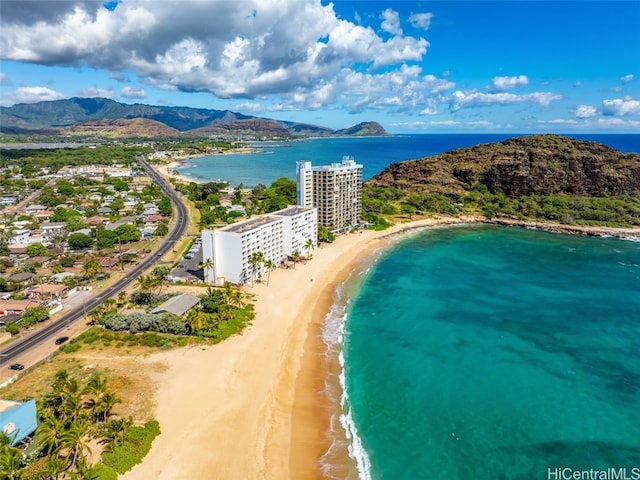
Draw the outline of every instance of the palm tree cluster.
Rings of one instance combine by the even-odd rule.
[[[0,447],[0,471],[8,472],[7,479],[55,479],[88,478],[87,454],[91,454],[90,442],[97,439],[106,446],[106,450],[112,449],[122,441],[126,431],[132,424],[132,419],[112,418],[112,409],[120,401],[114,393],[108,389],[106,378],[97,374],[92,375],[84,385],[65,370],[61,370],[56,373],[51,389],[39,403],[39,424],[35,434],[35,453],[26,459],[19,448],[9,446],[9,442]]]
[[[259,279],[262,274],[262,269],[264,268],[268,274],[267,281],[267,287],[270,279],[270,274],[277,266],[271,259],[265,258],[263,251],[257,251],[252,253],[249,257],[248,262],[251,267],[251,275],[252,287],[254,284],[254,280]]]
[[[229,282],[225,282],[223,288],[214,289],[209,287],[206,294],[202,298],[201,303],[190,311],[185,320],[190,332],[193,334],[206,336],[207,334],[215,331],[222,323],[230,321],[246,308],[246,304],[242,292],[238,289],[234,289]]]

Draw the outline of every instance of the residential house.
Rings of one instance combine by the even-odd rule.
[[[101,267],[109,269],[112,269],[118,266],[118,260],[117,258],[109,257],[101,257],[98,259]]]
[[[108,219],[104,217],[100,216],[91,216],[86,219],[85,222],[87,225],[94,226],[107,223]]]
[[[48,208],[47,206],[36,204],[31,204],[24,209],[25,213],[30,214],[45,212]]]
[[[59,284],[40,284],[28,288],[24,291],[28,299],[50,300],[59,300],[65,297],[68,290],[67,286]]]
[[[13,245],[26,245],[30,243],[30,239],[31,231],[27,229],[17,229],[19,230],[14,230],[12,235],[6,240],[9,245],[15,244]]]
[[[32,280],[34,276],[35,275],[30,272],[18,272],[20,273],[15,273],[11,275],[6,279],[9,281],[19,283],[26,283],[32,281]]]
[[[17,314],[22,315],[26,309],[40,305],[39,301],[32,299],[25,299],[23,300],[0,300],[0,316],[4,316],[12,314]]]
[[[157,307],[151,310],[151,314],[173,313],[172,314],[180,316],[184,315],[196,305],[201,302],[201,298],[199,297],[188,294],[180,294],[169,299]]]
[[[49,277],[50,280],[53,281],[57,283],[62,283],[64,280],[66,278],[75,276],[75,274],[71,272],[67,271],[59,273],[55,274],[54,274]]]
[[[45,210],[47,211],[36,212],[31,215],[36,219],[36,220],[40,222],[47,221],[55,214],[52,210]]]
[[[21,402],[5,400],[0,400],[0,430],[6,435],[9,440],[9,445],[13,447],[17,445],[35,432],[38,425],[38,418],[35,398],[25,402]]]
[[[42,240],[41,243],[54,243],[57,239],[61,238],[65,235],[66,231],[66,222],[45,222],[39,225],[42,232],[41,236]]]

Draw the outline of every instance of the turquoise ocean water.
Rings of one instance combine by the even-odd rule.
[[[342,345],[342,383],[347,385],[341,402],[342,422],[356,439],[348,441],[351,454],[358,459],[361,479],[547,479],[548,468],[599,469],[640,467],[640,243],[608,238],[587,238],[520,229],[483,226],[434,228],[401,241],[381,256],[366,273],[356,277],[343,289],[339,303],[348,303],[345,313],[337,307],[328,327],[344,333],[333,338]]]
[[[446,480],[550,479],[548,468],[596,469],[640,467],[640,243],[607,238],[587,238],[529,230],[479,226],[434,228],[398,242],[339,289],[336,304],[327,318],[324,335],[331,374],[327,381],[327,394],[333,402],[333,447],[323,460],[326,477],[335,479]],[[200,181],[223,180],[248,186],[294,176],[296,160],[307,159],[318,165],[340,161],[343,155],[351,155],[364,165],[363,176],[366,180],[394,162],[419,158],[473,145],[504,140],[512,135],[407,135],[394,137],[315,139],[297,142],[256,144],[257,154],[192,158],[179,171]],[[580,139],[597,141],[625,152],[640,152],[640,135],[573,135]],[[342,459],[346,449],[357,462],[346,467]]]

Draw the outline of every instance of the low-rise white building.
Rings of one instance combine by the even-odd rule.
[[[8,238],[7,243],[9,244],[22,245],[30,243],[29,239],[30,237],[31,231],[27,229],[19,229],[13,231],[11,236]]]
[[[221,285],[226,281],[235,284],[244,284],[258,277],[264,270],[264,264],[252,265],[249,260],[254,253],[261,252],[265,261],[269,260],[278,266],[296,250],[302,253],[308,240],[312,240],[314,247],[317,243],[317,208],[294,206],[279,211],[253,218],[214,230],[202,230],[203,263],[206,265],[209,259],[213,262],[213,268],[205,268],[205,282]]]

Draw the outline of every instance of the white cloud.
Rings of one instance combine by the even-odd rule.
[[[630,97],[626,97],[623,99],[603,100],[603,115],[620,116],[640,114],[640,101],[634,99]]]
[[[583,105],[579,105],[575,110],[575,117],[580,118],[590,118],[595,116],[599,114],[598,113],[597,108],[593,106]]]
[[[63,94],[43,86],[28,86],[26,87],[20,87],[13,92],[8,94],[3,94],[0,98],[0,104],[3,106],[9,106],[21,103],[34,103],[42,101],[46,101],[59,100],[67,97]]]
[[[455,83],[451,81],[443,79],[438,78],[433,75],[424,75],[423,80],[426,88],[427,88],[433,93],[439,93],[446,90],[449,90],[455,87]]]
[[[511,89],[528,85],[528,80],[527,76],[523,75],[517,76],[504,76],[494,77],[492,81],[492,85],[488,88],[492,91],[503,91]]]
[[[115,94],[113,90],[114,89],[85,88],[77,93],[77,96],[83,98],[94,98],[96,97],[113,99],[115,98]]]
[[[142,99],[146,98],[146,94],[144,89],[135,87],[126,86],[122,88],[120,95],[124,98],[133,99]]]
[[[1,72],[0,73],[0,85],[4,85],[9,83],[8,77],[5,73]]]
[[[400,26],[399,14],[395,11],[389,8],[388,7],[380,16],[382,20],[381,26],[382,30],[395,35],[402,35],[402,30]]]
[[[619,80],[624,84],[626,84],[632,81],[634,77],[632,74],[629,74],[624,76]]]
[[[3,3],[3,13],[0,19],[0,51],[3,59],[47,65],[75,66],[86,65],[92,68],[131,72],[144,82],[162,89],[190,92],[209,92],[221,98],[260,99],[270,95],[288,96],[293,91],[307,98],[317,97],[313,104],[324,104],[324,98],[337,95],[327,86],[345,71],[370,74],[378,68],[398,72],[405,63],[422,61],[429,45],[423,38],[402,35],[398,14],[390,8],[383,13],[383,29],[393,35],[386,40],[372,29],[338,18],[331,3],[324,5],[318,0],[237,0],[233,2],[208,0],[182,0],[178,2],[151,2],[147,0],[126,0],[110,11],[99,2],[87,0],[61,0],[54,2],[22,0]],[[426,17],[416,17],[414,21],[426,22]],[[119,82],[123,76],[113,76]]]
[[[111,79],[120,82],[124,82],[128,79],[126,77],[123,73],[119,72],[110,72],[109,77]]]
[[[614,132],[622,130],[634,130],[640,127],[640,121],[628,120],[616,117],[609,117],[603,118],[601,117],[593,120],[585,119],[578,120],[574,119],[562,119],[540,120],[535,123],[542,126],[549,125],[556,127],[559,126],[575,128],[578,131],[600,130],[605,131],[610,130]]]
[[[521,104],[519,103],[531,104],[535,104],[547,107],[553,101],[563,99],[561,95],[548,92],[537,92],[526,94],[518,95],[510,93],[482,93],[475,91],[468,92],[456,91],[451,95],[450,104],[450,109],[454,112],[464,108],[471,108],[483,106]]]
[[[602,126],[609,128],[631,128],[636,129],[640,127],[640,121],[628,120],[617,118],[598,118],[597,121],[597,125]]]
[[[433,13],[412,13],[410,17],[409,16],[409,21],[414,28],[418,28],[426,30],[430,27],[430,22],[433,17]]]

